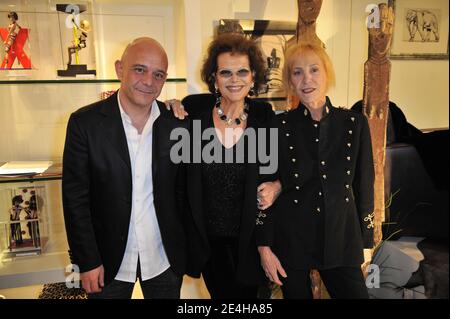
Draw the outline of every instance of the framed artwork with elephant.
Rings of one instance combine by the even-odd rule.
[[[394,30],[390,53],[391,59],[448,59],[448,41],[449,37],[448,33],[449,27],[449,0],[394,0],[394,9],[395,15]]]

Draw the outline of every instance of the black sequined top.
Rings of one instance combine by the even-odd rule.
[[[243,163],[236,163],[236,160],[225,162],[226,152],[233,153],[233,159],[236,159],[236,150],[239,144],[244,142],[242,137],[232,148],[227,149],[223,146],[216,135],[209,141],[204,141],[203,147],[209,143],[220,143],[212,149],[221,150],[222,162],[202,163],[203,204],[205,215],[204,215],[208,236],[215,237],[239,237],[239,228],[242,212],[242,206],[244,199],[245,176],[246,168],[245,159]],[[214,127],[212,115],[207,127]]]

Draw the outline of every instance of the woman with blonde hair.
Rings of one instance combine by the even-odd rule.
[[[275,117],[274,127],[278,128],[279,144],[279,175],[283,188],[283,192],[268,212],[264,221],[257,226],[257,242],[263,268],[267,277],[272,281],[280,285],[285,298],[312,298],[310,275],[310,269],[318,269],[326,287],[332,298],[369,298],[360,266],[363,262],[363,247],[369,248],[373,247],[373,192],[374,172],[370,134],[367,120],[361,113],[334,107],[326,94],[335,81],[333,67],[330,59],[322,47],[311,44],[301,44],[290,48],[286,55],[284,70],[284,81],[289,92],[301,99],[297,109]]]

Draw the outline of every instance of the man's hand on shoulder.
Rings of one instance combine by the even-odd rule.
[[[172,110],[173,113],[175,117],[181,120],[184,120],[185,117],[189,115],[184,108],[184,107],[180,100],[175,99],[171,99],[164,102],[168,110]]]

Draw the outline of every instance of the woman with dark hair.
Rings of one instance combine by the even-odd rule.
[[[202,143],[199,147],[203,156],[200,163],[194,163],[187,166],[188,196],[189,207],[195,221],[194,225],[187,225],[188,238],[194,243],[199,243],[188,256],[202,256],[190,261],[200,268],[206,285],[212,298],[256,298],[258,294],[258,285],[263,283],[265,279],[260,264],[254,236],[255,217],[272,204],[282,188],[279,181],[258,184],[266,179],[260,173],[259,160],[251,161],[252,155],[257,155],[258,129],[267,127],[274,114],[270,105],[250,99],[249,95],[257,95],[259,87],[264,83],[265,66],[262,54],[257,44],[241,35],[228,33],[217,36],[210,44],[201,73],[202,80],[206,83],[211,94],[192,95],[185,98],[182,103],[190,115],[192,136],[199,125],[203,136],[208,136],[207,140],[199,141],[194,139],[193,143]],[[180,110],[179,105],[173,105],[175,114]]]

